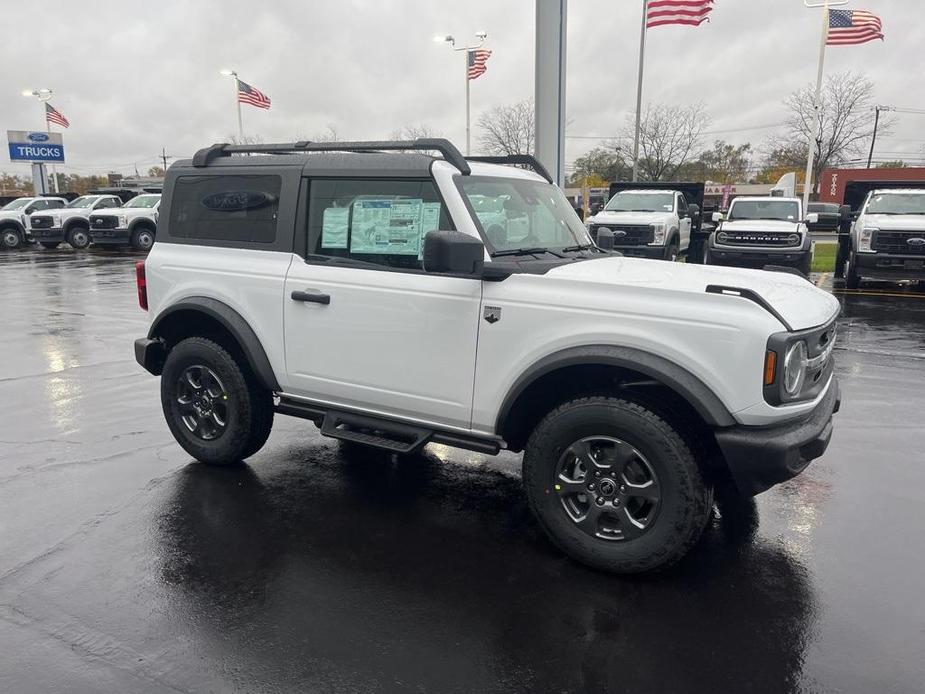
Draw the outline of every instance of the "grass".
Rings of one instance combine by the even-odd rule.
[[[838,246],[838,243],[830,243],[823,242],[814,244],[814,249],[812,267],[812,272],[833,272],[835,268],[835,263]]]

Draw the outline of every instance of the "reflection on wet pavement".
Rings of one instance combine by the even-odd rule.
[[[421,455],[399,461],[325,440],[307,423],[280,417],[267,447],[246,465],[216,470],[191,462],[173,442],[159,412],[158,382],[133,364],[131,341],[145,330],[145,315],[135,307],[133,254],[61,251],[0,253],[0,290],[5,308],[0,336],[0,524],[0,692],[306,691],[497,691],[710,692],[921,691],[925,614],[920,588],[925,543],[918,532],[923,517],[922,406],[925,377],[925,302],[919,297],[844,296],[838,359],[845,400],[831,449],[799,478],[749,502],[723,496],[717,515],[691,556],[665,575],[626,580],[591,571],[566,559],[547,542],[531,519],[519,487],[519,458],[508,454],[492,458],[432,445]]]

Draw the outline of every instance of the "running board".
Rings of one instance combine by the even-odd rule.
[[[319,405],[306,403],[281,396],[275,409],[278,413],[311,420],[321,429],[322,435],[366,445],[396,453],[405,454],[417,452],[429,442],[476,451],[494,456],[500,452],[503,442],[500,438],[481,438],[459,433],[439,431],[384,418],[329,409]]]

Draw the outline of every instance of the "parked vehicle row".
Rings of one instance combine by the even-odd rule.
[[[14,249],[28,243],[35,243],[46,249],[53,249],[65,242],[79,250],[92,244],[107,245],[129,245],[138,250],[147,251],[154,244],[161,193],[143,193],[124,202],[118,194],[88,194],[69,201],[60,197],[21,197],[0,208],[0,240],[5,248]]]

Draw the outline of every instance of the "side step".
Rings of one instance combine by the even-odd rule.
[[[367,445],[393,452],[404,454],[413,453],[421,449],[432,435],[432,431],[407,425],[359,415],[333,412],[328,411],[325,416],[321,428],[321,433],[326,436]]]
[[[367,445],[400,454],[414,453],[430,442],[471,450],[490,455],[499,454],[504,442],[500,437],[477,437],[455,432],[434,430],[384,418],[329,409],[323,405],[305,402],[281,395],[275,409],[278,413],[310,420],[321,429],[323,435]]]

